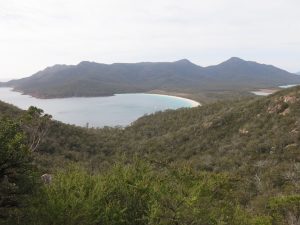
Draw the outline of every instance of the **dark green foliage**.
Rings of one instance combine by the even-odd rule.
[[[37,149],[41,141],[45,136],[47,134],[50,123],[51,116],[47,114],[44,114],[43,110],[36,107],[31,106],[21,118],[22,129],[27,135],[26,141],[30,151],[33,152]]]
[[[0,121],[0,222],[4,219],[11,217],[21,205],[22,201],[26,195],[30,194],[32,190],[33,183],[33,178],[31,160],[29,151],[25,144],[25,136],[18,125],[14,122],[5,118]]]
[[[44,187],[41,195],[37,195],[31,212],[38,218],[40,224],[80,224],[109,224],[108,221],[117,224],[177,224],[227,224],[240,225],[277,224],[284,225],[298,217],[298,196],[300,192],[300,160],[299,156],[300,136],[300,87],[295,87],[264,98],[250,98],[237,101],[225,101],[191,109],[169,110],[140,118],[131,127],[117,128],[89,129],[66,125],[52,120],[49,125],[49,132],[42,141],[35,156],[35,162],[43,172],[54,173],[69,162],[75,162],[87,168],[88,172],[82,170],[55,175],[54,186]],[[22,118],[22,112],[3,104],[2,116],[12,114]],[[146,162],[139,166],[132,158],[136,155]],[[41,212],[50,214],[39,217],[39,207],[50,207]],[[112,165],[122,157],[125,163],[115,167]],[[72,193],[68,198],[67,192]],[[69,213],[63,215],[61,211]]]
[[[7,109],[2,111],[5,115],[0,117],[0,223],[9,224],[13,224],[12,220],[19,220],[22,215],[22,211],[27,205],[26,203],[37,187],[37,173],[33,161],[33,151],[35,151],[38,146],[41,139],[46,133],[46,129],[50,116],[44,115],[42,110],[35,107],[30,107],[27,112],[22,113],[11,107],[5,107]],[[8,113],[16,112],[16,117],[12,120],[5,117]]]

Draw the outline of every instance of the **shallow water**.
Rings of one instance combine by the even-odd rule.
[[[166,96],[151,94],[118,94],[114,96],[106,97],[79,97],[55,99],[38,99],[27,95],[23,95],[18,92],[13,92],[11,88],[0,88],[0,100],[14,105],[20,108],[25,109],[32,105],[42,109],[47,113],[52,115],[54,119],[70,124],[74,124],[80,126],[86,126],[88,122],[89,127],[118,126],[127,126],[140,117],[146,114],[150,114],[158,111],[162,111],[168,109],[176,109],[184,107],[192,107],[193,103],[187,99],[183,99],[170,96]]]
[[[253,91],[250,93],[252,93],[259,96],[267,96],[271,94],[272,93],[261,91]]]
[[[290,84],[292,85],[288,85],[278,86],[281,88],[288,88],[300,85],[298,84]]]
[[[263,96],[267,96],[273,93],[261,91],[252,91],[251,93],[255,94],[256,95]],[[278,86],[280,88],[284,89],[297,86],[300,85],[300,84],[292,84],[288,85]]]

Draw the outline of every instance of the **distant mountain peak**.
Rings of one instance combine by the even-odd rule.
[[[55,65],[47,67],[43,70],[39,72],[56,72],[60,71],[69,67],[68,65],[62,64],[55,64]]]
[[[86,61],[80,61],[82,62],[78,63],[78,65],[88,65],[93,64],[96,62]]]
[[[89,63],[91,61],[89,61],[83,60],[85,61],[81,61],[79,64]]]
[[[232,57],[226,61],[225,62],[235,63],[238,62],[244,62],[246,61],[238,57]]]
[[[44,98],[70,97],[79,96],[105,96],[122,93],[128,93],[147,92],[153,90],[157,90],[194,93],[198,93],[206,91],[242,90],[247,91],[255,88],[276,87],[280,85],[293,84],[300,83],[300,76],[288,72],[270,65],[261,64],[253,61],[246,61],[237,57],[233,57],[226,61],[217,65],[205,67],[198,66],[186,59],[170,62],[127,63],[105,64],[88,61],[84,61],[76,65],[58,65],[39,72],[30,77],[5,83],[2,86],[12,87],[26,94],[38,95]]]
[[[194,64],[192,62],[187,59],[182,59],[177,61],[173,62],[175,63],[186,64]]]

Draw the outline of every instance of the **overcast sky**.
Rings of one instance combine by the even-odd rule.
[[[76,64],[84,60],[107,63],[120,62],[161,61],[174,61],[179,59],[186,58],[197,64],[204,66],[220,63],[233,55],[245,59],[274,65],[293,72],[300,71],[300,0],[0,0],[0,78],[14,78],[28,76],[48,66],[56,64]]]

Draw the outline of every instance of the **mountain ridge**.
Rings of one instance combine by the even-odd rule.
[[[80,62],[76,65],[70,65],[58,64],[40,71],[28,77],[3,83],[0,86],[5,86],[12,87],[16,90],[35,97],[44,98],[77,97],[82,96],[86,97],[93,96],[106,96],[123,93],[150,92],[154,90],[160,90],[168,92],[176,92],[187,93],[193,96],[197,96],[201,93],[220,92],[235,90],[245,92],[255,88],[267,88],[296,83],[300,83],[300,77],[281,69],[271,65],[260,64],[253,61],[246,61],[237,57],[232,57],[226,61],[216,65],[204,67],[197,65],[186,59],[183,59],[172,62],[151,62],[129,63],[119,63],[107,64],[85,61]]]

